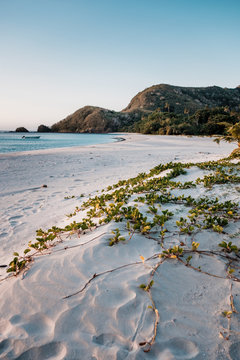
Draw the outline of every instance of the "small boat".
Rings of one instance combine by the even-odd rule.
[[[22,139],[38,139],[41,137],[39,136],[22,136]]]

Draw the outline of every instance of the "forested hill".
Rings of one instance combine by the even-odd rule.
[[[163,84],[159,84],[148,88],[140,92],[132,99],[127,107],[119,112],[92,106],[86,106],[78,110],[52,126],[51,130],[57,132],[78,132],[101,133],[117,131],[139,131],[147,133],[166,133],[166,131],[160,131],[161,127],[162,115],[164,118],[164,122],[167,118],[171,118],[170,123],[176,121],[173,119],[177,118],[178,125],[183,122],[185,123],[184,132],[180,128],[172,133],[196,133],[194,129],[189,130],[192,126],[193,116],[200,110],[204,110],[215,109],[219,109],[222,116],[222,121],[228,121],[228,116],[231,112],[240,113],[240,87],[232,89],[214,86],[208,87],[182,87]],[[149,127],[144,128],[144,124],[149,121],[149,116],[151,121],[154,119],[155,123],[157,118],[158,124],[153,132]],[[202,122],[207,122],[207,119]]]
[[[228,106],[233,110],[239,110],[240,106],[240,87],[233,89],[217,87],[218,86],[204,87],[182,87],[163,84],[155,85],[140,92],[131,100],[129,105],[122,111],[133,111],[137,109],[144,110],[153,111],[159,108],[163,111],[169,111],[178,114],[182,114],[187,111],[191,114],[200,109],[208,107],[217,107]]]

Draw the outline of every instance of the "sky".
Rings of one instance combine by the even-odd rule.
[[[39,124],[51,125],[86,105],[93,105],[115,110],[122,110],[138,92],[152,85],[164,83],[181,86],[217,86],[234,88],[240,84],[240,0],[37,0],[0,0],[0,130],[14,130],[19,126],[24,126],[29,130],[36,130]]]

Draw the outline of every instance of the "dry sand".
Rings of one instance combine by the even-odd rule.
[[[0,359],[119,359],[158,359],[162,360],[185,359],[240,359],[240,339],[235,333],[229,341],[221,339],[218,334],[226,325],[220,315],[229,303],[229,280],[218,280],[188,269],[180,264],[164,263],[156,276],[152,293],[161,317],[155,345],[149,353],[144,353],[138,344],[151,336],[153,329],[153,317],[148,308],[149,299],[139,287],[148,277],[152,263],[141,263],[101,277],[86,288],[85,292],[68,299],[62,297],[77,291],[94,274],[125,264],[139,261],[140,254],[146,258],[159,251],[157,243],[135,234],[130,242],[111,247],[107,246],[110,232],[117,226],[111,223],[79,238],[75,236],[56,246],[49,255],[37,257],[24,279],[19,276],[1,282],[0,319]],[[149,170],[160,163],[172,161],[200,161],[223,158],[233,150],[233,145],[226,144],[216,145],[210,138],[162,136],[149,136],[133,134],[125,134],[126,141],[85,147],[0,155],[0,196],[1,208],[0,239],[0,265],[7,264],[12,258],[13,251],[22,251],[35,236],[35,230],[39,228],[47,229],[53,225],[61,226],[69,221],[65,216],[84,200],[109,185]],[[224,273],[223,263],[214,258],[206,267],[220,275]],[[201,247],[206,248],[208,236],[212,236],[211,243],[214,248],[219,241],[218,234],[206,234],[201,236]],[[85,245],[64,250],[65,245],[72,246],[87,242],[93,238],[97,239]],[[228,195],[236,201],[236,194],[229,191],[218,195],[224,198]],[[190,171],[187,177],[191,180],[197,175]],[[238,293],[239,288],[237,283],[233,289],[234,295]],[[5,278],[5,269],[1,269],[1,279]],[[235,305],[240,311],[240,296]],[[63,199],[73,194],[75,198]],[[236,331],[238,324],[234,325]]]

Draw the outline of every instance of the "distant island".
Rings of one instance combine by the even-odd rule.
[[[38,132],[51,132],[94,133],[125,132],[138,132],[146,134],[189,135],[223,135],[227,127],[240,121],[240,86],[233,89],[215,86],[203,87],[183,87],[164,84],[152,86],[140,92],[132,99],[127,107],[119,112],[93,106],[86,106],[79,109],[64,119],[56,123],[49,128],[44,125],[39,125]]]

